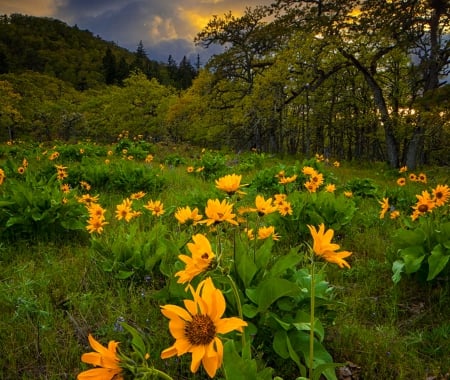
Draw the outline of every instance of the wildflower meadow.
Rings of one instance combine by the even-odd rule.
[[[392,169],[381,163],[361,164],[344,163],[318,152],[312,157],[278,157],[256,151],[242,152],[215,151],[188,146],[152,143],[124,134],[112,145],[99,145],[91,142],[38,144],[10,141],[0,145],[0,379],[244,379],[248,380],[427,379],[448,379],[450,375],[450,217],[449,168],[433,167]]]

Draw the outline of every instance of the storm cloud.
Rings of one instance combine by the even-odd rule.
[[[243,3],[239,0],[91,0],[0,0],[0,14],[18,13],[43,17],[49,17],[56,18],[72,26],[76,25],[81,29],[86,29],[105,40],[110,41],[131,51],[135,51],[141,40],[150,59],[166,63],[170,54],[178,63],[185,55],[193,64],[199,55],[202,64],[219,49],[206,49],[194,45],[193,41],[196,35],[215,14],[221,16],[229,11],[236,15],[241,15],[247,6],[253,7],[259,5],[270,4],[272,0],[248,0]]]

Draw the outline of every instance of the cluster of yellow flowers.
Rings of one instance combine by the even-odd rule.
[[[303,174],[309,177],[307,181],[304,184],[305,188],[311,193],[316,192],[320,186],[324,184],[324,176],[315,169],[306,165],[302,170]],[[284,170],[283,170],[276,174],[280,184],[285,185],[295,182],[298,177],[297,173],[291,176],[286,176]],[[328,184],[324,187],[326,192],[334,193],[336,190],[336,186],[333,184]],[[321,159],[320,155],[316,156],[317,162],[323,161],[323,155]],[[334,164],[335,167],[339,167],[341,165],[336,161]]]
[[[407,178],[412,182],[416,182],[427,183],[427,177],[425,173],[421,173],[417,175],[414,173],[410,173]],[[407,181],[406,177],[401,177],[397,179],[397,184],[400,186],[405,186]],[[399,173],[406,173],[408,170],[407,166],[404,166],[399,169]]]
[[[416,204],[412,207],[413,211],[410,217],[414,221],[418,219],[421,216],[425,215],[430,212],[436,207],[440,207],[445,205],[450,199],[450,189],[448,185],[442,185],[438,184],[435,188],[431,190],[431,195],[429,191],[425,190],[420,194],[416,194],[417,201]],[[390,212],[390,218],[394,219],[400,216],[400,212],[393,207],[389,203],[389,198],[383,198],[382,201],[379,201],[381,208],[379,219],[383,219],[388,211]]]
[[[184,308],[171,304],[160,307],[162,314],[169,319],[169,330],[175,341],[173,345],[161,352],[161,358],[165,359],[191,352],[192,358],[190,369],[195,373],[201,365],[212,379],[223,362],[223,344],[219,336],[235,330],[242,333],[247,323],[239,317],[222,318],[226,308],[225,298],[221,290],[216,288],[211,277],[205,277],[194,290],[190,283],[193,279],[214,269],[217,263],[217,257],[207,237],[198,232],[186,246],[191,255],[180,254],[178,259],[185,264],[185,268],[175,273],[178,283],[186,284],[193,298],[184,300]],[[78,374],[78,380],[97,379],[121,379],[123,374],[120,357],[116,351],[118,343],[110,340],[107,348],[102,346],[90,334],[89,341],[95,352],[82,355],[82,362],[98,366]],[[199,212],[198,208],[192,209],[188,206],[178,208],[174,215],[180,224],[203,224],[214,227],[222,223],[238,226],[239,223],[233,210],[234,205],[227,200],[209,199],[205,209],[205,219]],[[347,251],[337,252],[340,246],[331,242],[334,232],[331,228],[326,231],[323,222],[318,228],[308,225],[313,241],[312,253],[328,262],[338,264],[341,268],[350,266],[346,260],[352,253]],[[255,207],[250,207],[240,210],[240,214],[256,212],[259,218],[275,212],[285,215],[291,214],[292,210],[284,194],[277,194],[274,201],[258,195],[255,200]],[[216,180],[216,187],[230,196],[242,193],[241,176],[233,174]],[[116,218],[126,220],[133,217],[132,200],[142,198],[146,193],[139,192],[134,194],[117,207]],[[258,231],[258,239],[264,239],[271,236],[275,241],[279,238],[273,226],[261,226]],[[145,207],[155,215],[163,215],[163,204],[159,201],[149,201]],[[103,215],[101,210],[91,206],[92,212],[91,217]],[[253,230],[248,228],[244,230],[249,238],[254,239]],[[309,173],[318,177],[317,183],[320,183],[320,176],[315,171]]]

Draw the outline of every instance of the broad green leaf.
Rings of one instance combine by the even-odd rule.
[[[256,265],[246,252],[239,251],[236,255],[236,265],[238,274],[243,283],[246,288],[250,286],[252,280],[258,269]]]
[[[405,265],[405,272],[409,274],[413,273],[419,270],[421,264],[425,257],[425,253],[422,246],[412,246],[403,249],[399,252],[404,261]]]
[[[293,268],[300,262],[301,258],[301,256],[295,251],[291,251],[291,252],[284,256],[282,256],[278,257],[276,261],[269,271],[267,276],[273,277],[277,277],[281,275],[289,268]]]
[[[242,307],[242,311],[244,316],[248,318],[252,318],[256,316],[258,313],[256,306],[249,304],[244,304]]]
[[[424,231],[420,228],[416,228],[415,230],[411,230],[399,229],[394,236],[393,239],[396,244],[398,248],[404,248],[414,246],[421,246],[426,239],[426,235]]]
[[[296,351],[293,347],[291,343],[289,335],[287,335],[286,340],[286,342],[289,354],[291,358],[297,365],[300,371],[302,376],[306,376],[306,367],[300,362],[300,358]]]
[[[274,243],[275,242],[271,239],[266,239],[262,245],[257,249],[255,256],[255,263],[259,270],[263,270],[267,268],[269,261],[272,256],[272,250]]]
[[[294,350],[303,354],[305,362],[309,364],[309,334],[302,331],[293,330],[289,332],[290,341]],[[314,363],[316,369],[320,364],[333,363],[333,359],[320,342],[314,339]],[[329,380],[336,380],[336,376],[334,370],[328,369],[323,372],[323,375]]]
[[[132,335],[132,339],[131,344],[140,355],[143,359],[147,353],[147,349],[144,341],[142,337],[138,331],[136,329],[124,322],[121,324],[125,330],[126,330]]]
[[[438,244],[433,249],[430,256],[428,257],[429,271],[427,279],[428,281],[434,279],[446,266],[450,258],[450,254],[446,254],[446,253],[442,245]]]
[[[274,350],[280,357],[284,359],[288,359],[289,357],[289,353],[288,348],[286,342],[287,338],[287,334],[285,330],[280,329],[275,333],[272,346],[273,346]]]
[[[272,373],[274,371],[270,368],[264,368],[262,371],[258,372],[256,360],[244,360],[238,353],[233,340],[228,340],[224,345],[224,351],[223,368],[226,379],[233,380],[272,380]]]
[[[266,310],[278,299],[285,296],[294,296],[300,293],[300,288],[295,284],[285,279],[269,278],[264,280],[260,283],[256,289],[247,289],[246,292],[247,296],[256,304],[258,305],[258,311],[261,312]]]
[[[401,274],[404,270],[405,263],[401,260],[397,260],[393,263],[392,268],[392,273],[393,271],[392,279],[395,284],[396,284],[400,281],[401,277]]]

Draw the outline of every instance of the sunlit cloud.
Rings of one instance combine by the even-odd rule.
[[[55,9],[55,0],[0,0],[0,13],[2,14],[21,13],[19,14],[31,15],[41,17],[49,17],[54,13]]]
[[[247,6],[252,7],[264,4],[270,4],[273,0],[246,0],[243,4],[242,0],[69,0],[0,0],[0,14],[19,13],[34,16],[56,18],[71,26],[76,25],[81,29],[86,29],[108,41],[111,41],[134,52],[137,48],[139,41],[143,42],[144,47],[152,59],[166,61],[170,53],[178,62],[183,56],[196,57],[200,52],[203,62],[213,53],[211,48],[204,50],[194,45],[194,38],[204,28],[214,15],[221,17],[230,11],[236,16],[241,16]]]

